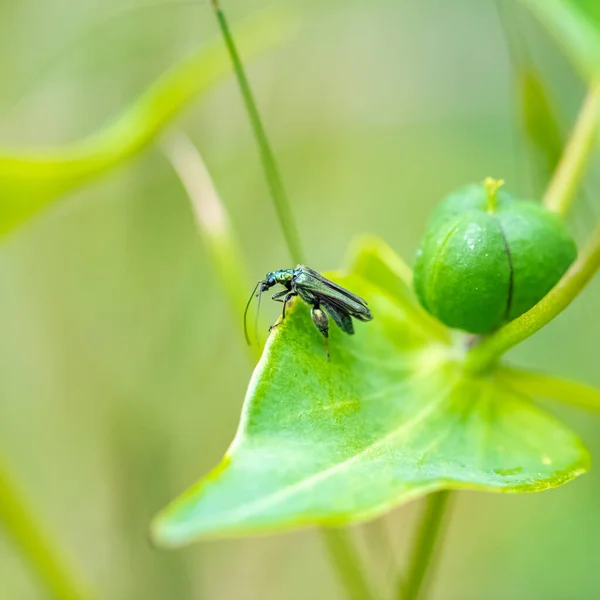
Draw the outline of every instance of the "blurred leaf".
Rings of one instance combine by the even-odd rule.
[[[397,302],[401,304],[413,326],[422,330],[442,342],[450,343],[451,339],[450,331],[438,321],[422,309],[412,289],[412,271],[392,249],[382,240],[375,236],[363,236],[357,240],[351,251],[348,262],[350,271],[354,274],[376,283],[379,289],[386,292]]]
[[[540,373],[518,369],[512,367],[502,366],[496,370],[496,379],[503,380],[514,389],[532,397],[544,397],[577,406],[582,409],[596,412],[600,412],[600,390],[584,383],[559,377],[545,373]]]
[[[220,38],[189,56],[159,78],[145,93],[110,124],[88,138],[67,147],[33,152],[22,152],[11,150],[0,150],[0,233],[7,232],[64,194],[87,183],[96,177],[118,166],[150,144],[172,119],[201,92],[231,70],[230,59]],[[271,15],[240,27],[238,34],[245,56],[252,56],[280,42],[289,30],[287,20]]]
[[[556,168],[561,157],[564,141],[562,136],[556,111],[549,96],[548,90],[539,74],[532,68],[522,68],[517,71],[517,83],[523,128],[530,146],[530,150],[537,170],[541,175],[544,189]]]
[[[528,35],[522,24],[524,7],[509,0],[497,0],[498,15],[503,29],[515,76],[520,125],[526,140],[527,157],[530,163],[534,195],[539,197],[548,185],[561,157],[564,143],[559,117],[549,88],[536,65],[528,48]],[[518,160],[519,165],[523,167],[523,161]]]
[[[220,466],[158,516],[152,530],[157,544],[179,546],[200,538],[277,531],[310,524],[336,525],[374,517],[403,502],[438,489],[463,489],[511,492],[538,491],[560,485],[585,472],[589,456],[574,433],[535,407],[526,396],[489,376],[464,376],[457,347],[434,341],[424,322],[414,323],[405,297],[392,298],[389,279],[400,259],[395,258],[387,271],[385,291],[369,280],[371,271],[379,277],[386,261],[371,242],[356,263],[363,265],[363,277],[332,275],[335,280],[368,299],[375,321],[357,325],[356,336],[347,336],[333,325],[330,338],[331,362],[325,359],[323,339],[312,324],[307,306],[296,300],[283,325],[274,330],[250,382],[238,434]]]
[[[600,76],[600,2],[596,0],[521,0],[538,18],[558,40],[585,78],[590,79]]]

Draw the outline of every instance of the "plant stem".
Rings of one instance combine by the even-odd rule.
[[[425,509],[418,527],[406,577],[401,580],[398,585],[398,592],[396,598],[400,600],[416,600],[424,595],[425,585],[428,573],[430,575],[435,562],[436,552],[439,548],[444,519],[451,495],[451,491],[439,491],[427,496]]]
[[[347,530],[336,528],[321,528],[322,536],[329,553],[332,564],[336,568],[340,582],[344,585],[347,596],[350,600],[374,600],[375,596],[367,579],[360,566],[361,560],[356,549],[352,543]]]
[[[250,85],[223,11],[220,7],[218,0],[211,0],[226,45],[230,55],[244,102],[259,150],[265,174],[283,233],[292,259],[295,263],[300,264],[304,262],[302,248],[290,205],[276,161],[268,140]]]
[[[79,579],[69,568],[63,560],[61,554],[54,543],[44,531],[11,477],[5,465],[0,463],[0,521],[13,542],[20,550],[49,596],[58,600],[88,600],[91,596],[84,588]]]
[[[579,294],[600,267],[600,225],[595,231],[587,245],[577,259],[558,283],[538,304],[485,339],[480,344],[469,351],[465,359],[465,367],[468,371],[476,373],[484,371],[490,367],[508,350],[526,339],[547,324],[565,309]]]
[[[568,212],[574,199],[577,188],[588,164],[591,152],[596,144],[600,112],[600,79],[590,83],[588,94],[580,112],[575,126],[557,169],[546,193],[544,203],[548,209],[563,215]]]

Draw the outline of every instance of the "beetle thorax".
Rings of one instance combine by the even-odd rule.
[[[274,279],[280,284],[284,284],[291,281],[294,275],[292,270],[279,270],[272,274]]]

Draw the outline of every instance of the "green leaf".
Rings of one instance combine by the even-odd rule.
[[[520,126],[527,142],[527,151],[534,182],[534,196],[541,196],[556,169],[562,154],[565,140],[561,128],[560,120],[553,95],[536,64],[533,56],[529,49],[529,40],[522,26],[523,8],[510,0],[497,0],[497,8],[509,52],[515,77]]]
[[[545,189],[559,162],[564,146],[564,140],[560,129],[558,116],[549,94],[549,90],[538,72],[532,68],[523,67],[517,69],[517,84],[519,95],[519,102],[524,132],[529,143],[529,148],[534,164]]]
[[[582,409],[596,412],[600,412],[600,390],[584,383],[567,379],[544,373],[540,373],[504,366],[500,366],[496,371],[497,378],[505,381],[510,387],[533,397],[541,397],[550,399],[576,406]]]
[[[400,261],[395,257],[385,275],[385,246],[370,243],[354,263],[362,265],[362,276],[333,274],[332,278],[367,299],[375,316],[371,323],[357,323],[355,336],[347,336],[333,325],[330,339],[331,361],[325,359],[324,341],[311,322],[308,306],[296,300],[282,325],[273,331],[250,383],[238,432],[221,465],[159,515],[153,525],[153,537],[159,545],[179,546],[201,538],[280,531],[306,525],[338,525],[372,518],[405,501],[441,488],[509,492],[532,492],[558,486],[583,473],[588,467],[588,454],[575,434],[532,404],[529,398],[493,376],[465,376],[461,365],[462,351],[456,346],[439,342],[413,317],[414,306],[404,298],[390,295],[391,276]],[[384,275],[386,290],[369,280],[370,274]]]
[[[448,344],[451,338],[449,330],[420,307],[412,288],[412,273],[410,269],[394,251],[381,239],[374,236],[363,236],[356,241],[351,251],[348,262],[350,271],[354,274],[377,283],[380,290],[388,293],[392,299],[400,303],[414,327],[419,328],[432,337]]]
[[[596,0],[520,0],[526,5],[557,39],[583,76],[589,79],[596,78],[600,73],[600,3]]]
[[[231,63],[222,40],[218,40],[196,51],[157,79],[151,87],[113,121],[98,132],[69,146],[30,152],[0,149],[0,233],[6,233],[68,192],[72,191],[125,162],[153,142],[167,125],[202,92],[231,70]],[[245,57],[252,56],[280,42],[289,31],[289,21],[273,15],[266,15],[239,28],[238,34]]]

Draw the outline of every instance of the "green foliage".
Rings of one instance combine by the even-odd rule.
[[[558,116],[550,92],[541,75],[535,68],[525,65],[518,65],[516,68],[519,97],[519,104],[524,133],[528,142],[534,169],[540,176],[540,182],[545,187],[555,171],[562,153],[564,142],[560,127]]]
[[[179,112],[216,81],[231,70],[230,59],[220,39],[193,53],[155,81],[151,87],[113,121],[98,132],[68,147],[32,152],[0,150],[0,233],[6,233],[67,193],[90,182],[95,178],[117,167],[152,143]],[[246,54],[251,56],[280,42],[288,31],[287,20],[270,15],[240,27],[239,38]]]
[[[521,0],[545,25],[561,44],[581,73],[588,79],[597,78],[600,74],[600,3],[596,0]]]
[[[497,0],[498,13],[510,55],[515,82],[520,125],[527,144],[527,149],[531,163],[529,166],[533,180],[534,196],[539,196],[546,187],[558,164],[564,147],[565,137],[561,128],[561,121],[553,93],[540,69],[532,49],[530,37],[523,27],[523,8],[510,0]]]
[[[369,300],[375,321],[358,325],[355,337],[331,328],[331,361],[326,361],[322,338],[312,324],[307,306],[295,301],[283,325],[274,330],[250,382],[238,434],[220,466],[170,506],[153,523],[153,537],[159,545],[178,546],[202,538],[276,531],[311,524],[337,525],[375,517],[398,504],[439,489],[464,489],[507,492],[532,492],[558,486],[585,472],[589,455],[573,432],[534,406],[528,397],[491,375],[466,375],[462,367],[462,348],[441,340],[439,326],[423,313],[414,319],[418,304],[410,296],[409,283],[396,275],[407,270],[388,248],[371,240],[357,253],[349,275],[334,274],[330,277]]]
[[[504,323],[521,315],[542,299],[559,280],[576,257],[576,248],[561,219],[537,203],[517,200],[502,189],[487,192],[482,184],[472,184],[448,196],[433,214],[417,255],[415,270],[415,288],[424,307],[446,325],[477,334],[489,333]]]

